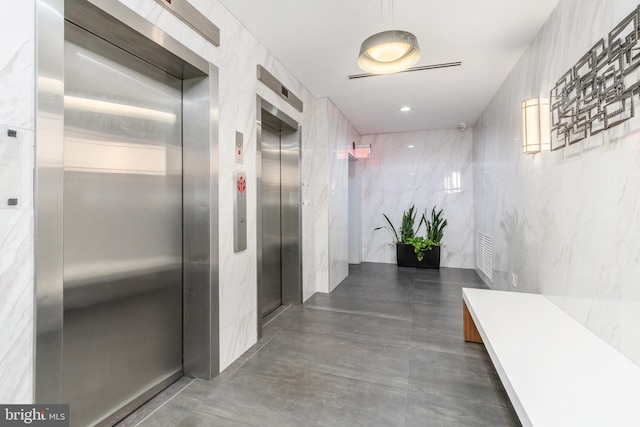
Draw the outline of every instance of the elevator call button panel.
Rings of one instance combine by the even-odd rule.
[[[234,252],[239,252],[247,249],[247,200],[246,202],[247,184],[246,173],[241,171],[235,171],[234,178],[234,211],[233,215],[234,221],[233,229],[234,235]]]
[[[240,132],[236,131],[235,144],[235,155],[236,163],[238,164],[242,164],[243,162],[243,152],[244,154],[243,145],[243,134]]]

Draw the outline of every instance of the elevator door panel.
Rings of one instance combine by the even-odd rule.
[[[165,385],[182,373],[182,188],[181,81],[67,23],[65,35],[64,250],[64,294],[63,385],[64,401],[70,404],[72,425],[82,426],[104,421],[151,389]]]
[[[262,155],[262,233],[263,257],[261,301],[261,309],[263,317],[282,304],[282,266],[281,213],[281,160],[280,133],[263,124],[262,129],[262,141],[261,145]]]

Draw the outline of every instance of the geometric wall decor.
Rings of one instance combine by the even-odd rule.
[[[600,40],[570,69],[560,78],[551,92],[551,132],[552,136],[551,151],[565,147],[620,124],[635,116],[633,96],[640,93],[639,67],[640,63],[640,5],[635,10],[615,27],[606,38]]]

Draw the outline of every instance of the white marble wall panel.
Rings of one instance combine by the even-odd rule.
[[[19,165],[19,176],[11,176],[13,186],[16,190],[12,195],[18,198],[18,207],[7,207],[7,199],[0,199],[0,326],[0,377],[2,381],[0,388],[0,402],[13,403],[33,403],[34,345],[34,264],[33,181],[33,152],[34,132],[29,130],[17,129],[18,135],[16,139],[7,137],[7,127],[0,125],[0,179],[4,178],[3,169],[9,165]]]
[[[349,271],[348,264],[348,204],[349,198],[348,189],[348,158],[345,151],[354,143],[359,144],[359,135],[355,129],[333,103],[329,100],[327,104],[329,178],[329,292],[336,288],[348,275]]]
[[[330,102],[327,98],[316,99],[316,113],[315,144],[313,151],[311,177],[311,207],[313,214],[313,221],[314,237],[313,242],[314,274],[313,281],[316,291],[326,293],[330,292],[329,285],[329,187],[328,183],[329,177],[329,125],[328,106]]]
[[[302,124],[302,163],[302,201],[317,198],[312,175],[316,172],[308,163],[316,158],[315,131],[315,98],[217,1],[193,0],[192,4],[213,21],[221,30],[221,46],[216,48],[156,3],[148,0],[120,0],[125,4],[164,30],[200,55],[219,67],[220,77],[219,151],[220,157],[219,207],[220,295],[220,365],[223,370],[257,340],[257,289],[256,248],[257,230],[256,217],[256,95],[259,95],[295,120]],[[237,169],[247,172],[248,249],[238,253],[233,253],[232,217],[233,173]],[[316,269],[315,259],[313,251],[316,234],[322,236],[327,234],[328,225],[318,225],[311,205],[303,207],[303,286],[305,300],[316,291],[315,279]],[[304,113],[299,113],[282,98],[256,80],[256,64],[263,65],[304,102]],[[235,131],[243,132],[245,145],[244,162],[241,166],[235,163]]]
[[[403,212],[415,205],[418,212],[416,226],[425,209],[430,213],[434,206],[443,210],[448,222],[441,248],[441,267],[473,268],[474,243],[473,216],[473,193],[472,128],[462,132],[455,130],[442,130],[374,135],[364,135],[361,139],[361,144],[371,144],[371,157],[366,160],[359,160],[362,179],[362,224],[363,260],[369,262],[396,263],[395,240],[392,234],[386,230],[373,231],[377,227],[387,225],[382,213],[389,217],[398,231]],[[419,233],[426,232],[423,226]]]
[[[354,142],[358,145],[360,135],[331,101],[327,98],[316,99],[316,135],[312,163],[311,204],[314,214],[314,238],[313,247],[315,274],[315,291],[327,293],[332,292],[348,275],[348,181],[348,159],[346,151]]]
[[[475,192],[475,221],[477,230],[493,236],[493,283],[488,283],[492,288],[543,294],[635,362],[640,363],[640,203],[636,193],[640,185],[640,170],[637,166],[640,159],[640,116],[617,127],[559,151],[525,155],[521,153],[521,100],[537,96],[547,96],[555,82],[601,38],[638,6],[636,1],[562,0],[480,118],[474,129]],[[518,276],[517,287],[513,286],[512,274]],[[637,110],[640,105],[637,95],[634,100]]]
[[[0,105],[0,176],[4,196],[10,193],[19,198],[17,207],[7,207],[7,199],[0,199],[0,377],[0,403],[32,403],[34,398],[33,381],[34,367],[34,236],[33,193],[34,130],[35,116],[34,108],[35,68],[34,60],[35,32],[35,3],[31,1],[18,2],[6,2],[1,7],[6,20],[0,28],[0,91],[2,98]],[[7,138],[7,128],[17,130],[17,138]]]
[[[307,107],[314,109],[314,119],[303,127],[301,159],[302,159],[301,170],[302,227],[303,297],[303,301],[305,301],[318,291],[316,281],[316,258],[315,243],[321,231],[315,227],[316,217],[316,208],[312,204],[315,200],[315,196],[316,184],[313,173],[315,169],[315,160],[318,156],[318,150],[316,146],[317,110],[316,104]]]
[[[34,62],[35,42],[35,6],[33,0],[29,0],[22,2],[3,2],[2,11],[5,18],[0,32],[1,36],[0,41],[0,93],[2,93],[2,103],[0,103],[0,123],[30,130],[34,129],[35,116],[34,112],[35,98],[34,93],[35,87],[34,80],[35,66]]]

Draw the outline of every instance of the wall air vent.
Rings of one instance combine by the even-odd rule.
[[[493,257],[492,242],[492,237],[483,233],[477,232],[476,255],[476,260],[477,268],[485,274],[493,284],[493,268],[492,261]]]
[[[446,63],[412,67],[407,69],[393,74],[397,74],[417,71],[432,70],[436,69],[445,68],[457,67],[462,65],[461,61]],[[348,78],[349,80],[377,76],[381,76],[381,74],[362,73],[364,74],[359,74],[349,75]]]

